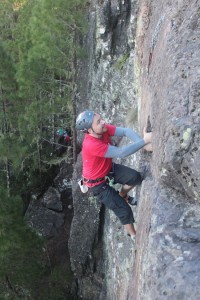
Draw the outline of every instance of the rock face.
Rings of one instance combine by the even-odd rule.
[[[60,194],[55,188],[51,187],[50,187],[44,195],[43,198],[43,202],[44,206],[55,211],[59,211],[58,212],[63,210],[63,206],[61,200],[60,201],[61,196]]]
[[[136,43],[137,47],[137,62],[139,70],[140,94],[139,98],[140,104],[140,127],[144,124],[143,114],[150,114],[153,131],[153,138],[154,150],[151,161],[152,179],[144,182],[140,196],[141,201],[138,210],[138,228],[137,251],[135,262],[133,281],[134,288],[130,294],[130,299],[197,299],[200,292],[200,269],[198,263],[198,259],[200,252],[199,242],[200,238],[199,230],[200,210],[199,202],[200,198],[200,186],[199,151],[198,147],[199,141],[200,86],[199,75],[199,48],[200,44],[198,38],[200,31],[199,13],[200,7],[200,1],[181,1],[173,2],[157,1],[151,5],[146,1],[141,1],[139,15],[140,25],[137,29]],[[146,215],[145,224],[144,220],[143,215]]]
[[[89,53],[88,61],[81,65],[80,92],[80,99],[85,99],[85,102],[80,100],[79,111],[88,108],[101,112],[107,122],[114,122],[119,126],[123,125],[127,123],[132,127],[137,127],[137,113],[136,90],[134,84],[134,34],[136,26],[135,20],[136,6],[136,1],[128,1],[124,2],[118,1],[106,1],[102,4],[94,1],[91,8],[89,32],[86,41],[87,52]],[[81,165],[79,159],[74,172],[73,190],[74,212],[74,216],[71,228],[69,246],[72,268],[78,280],[78,290],[77,297],[89,300],[98,299],[111,299],[119,296],[123,297],[127,295],[129,280],[129,271],[134,261],[134,248],[131,240],[127,238],[121,225],[114,215],[106,210],[89,195],[81,194],[80,190],[76,181],[81,175]],[[129,160],[124,161],[125,164],[136,165],[136,156],[132,156]]]
[[[42,206],[38,206],[34,204],[34,206],[30,205],[29,208],[26,213],[26,217],[30,226],[36,229],[42,236],[46,238],[50,238],[54,237],[57,233],[58,229],[64,224],[64,214],[62,213],[58,213]]]
[[[146,0],[134,1],[97,1],[93,0],[89,17],[89,31],[85,40],[88,56],[87,60],[80,67],[80,98],[86,100],[80,101],[79,110],[89,108],[100,112],[106,120],[119,126],[127,125],[141,133],[149,118],[149,124],[153,131],[153,154],[148,154],[143,150],[120,162],[140,170],[146,168],[147,173],[140,189],[136,191],[139,198],[138,208],[133,210],[137,225],[137,236],[135,246],[126,236],[121,225],[112,212],[108,211],[89,195],[81,194],[76,180],[81,174],[81,155],[74,172],[73,190],[74,206],[74,216],[72,224],[69,245],[72,268],[77,278],[78,286],[77,298],[88,299],[125,300],[198,299],[200,292],[200,270],[199,261],[200,249],[199,245],[200,239],[200,192],[199,144],[200,120],[200,74],[199,43],[200,26],[199,21],[200,1],[150,1]],[[123,139],[120,144],[129,142]]]
[[[78,294],[82,296],[84,300],[85,299],[93,299],[98,298],[101,292],[102,280],[100,275],[94,276],[94,270],[98,268],[98,261],[103,261],[102,257],[97,257],[97,253],[102,255],[100,248],[101,250],[101,240],[99,226],[100,228],[100,205],[93,196],[89,194],[82,194],[78,184],[78,179],[81,173],[82,162],[81,159],[81,155],[79,155],[74,173],[73,193],[74,213],[73,221],[71,227],[71,232],[69,242],[69,247],[71,263],[71,267],[78,281],[79,290]]]
[[[65,217],[67,216],[66,210],[66,206],[71,204],[72,197],[71,193],[72,181],[70,177],[72,176],[72,166],[66,163],[67,159],[63,159],[60,163],[60,170],[54,180],[53,185],[49,187],[43,196],[39,196],[33,195],[25,215],[26,219],[30,226],[34,228],[44,237],[50,239],[58,236],[58,233],[63,229],[65,221]]]

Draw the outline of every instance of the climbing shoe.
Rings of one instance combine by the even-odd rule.
[[[137,201],[135,197],[132,197],[127,195],[124,199],[125,199],[125,200],[128,204],[133,206],[137,206]]]

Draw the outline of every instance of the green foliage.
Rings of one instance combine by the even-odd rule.
[[[44,184],[45,179],[41,179],[49,169],[49,160],[52,155],[52,147],[50,143],[54,138],[55,130],[60,127],[70,127],[72,118],[72,96],[74,85],[74,76],[73,61],[75,56],[82,55],[81,50],[75,45],[74,40],[86,29],[86,23],[83,17],[86,1],[82,0],[1,0],[0,5],[0,139],[0,274],[0,299],[17,299],[20,293],[24,295],[30,293],[34,294],[34,288],[44,275],[45,266],[41,263],[42,241],[24,222],[22,213],[23,207],[23,201],[19,195],[37,188],[40,183]],[[62,286],[63,282],[54,281],[63,272],[53,270],[51,277],[52,294],[54,283],[64,293]],[[70,278],[70,272],[66,271]]]
[[[13,112],[13,106],[14,104],[18,99],[14,96],[17,90],[17,86],[15,78],[15,70],[11,57],[6,51],[3,45],[0,40],[0,104],[1,108],[0,113],[0,128],[2,133],[8,132],[12,128],[13,128],[16,121],[16,117],[14,113]]]
[[[26,169],[27,163],[31,164],[33,171],[37,168],[44,168],[43,162],[48,160],[52,151],[52,147],[44,147],[44,140],[52,140],[57,127],[71,127],[72,108],[71,101],[71,97],[73,86],[73,73],[72,64],[75,52],[80,53],[79,49],[74,49],[73,41],[75,27],[79,34],[87,27],[82,16],[86,1],[75,0],[71,1],[57,0],[59,1],[47,0],[22,0],[18,1],[10,0],[5,0],[0,3],[0,15],[1,19],[0,24],[1,31],[0,58],[1,67],[0,74],[0,94],[1,100],[6,109],[0,113],[1,130],[0,135],[0,148],[2,151],[2,162],[9,161],[9,165],[15,170],[17,178],[23,172],[27,172],[30,168]],[[3,171],[2,176],[6,173]]]
[[[6,191],[1,189],[0,194],[0,242],[0,277],[2,283],[7,276],[14,287],[18,286],[30,289],[33,283],[36,282],[43,271],[43,267],[41,261],[42,246],[43,244],[41,238],[35,233],[25,224],[22,213],[23,206],[20,197],[16,196],[8,197]]]
[[[10,56],[9,55],[4,48],[1,42],[0,43],[0,66],[1,70],[0,75],[0,84],[2,91],[7,92],[10,94],[11,93],[15,90],[16,90],[15,71],[13,63]],[[1,101],[2,99],[2,93],[1,95]]]

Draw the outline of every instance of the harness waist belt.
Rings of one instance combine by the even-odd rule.
[[[87,182],[88,183],[94,183],[102,181],[106,179],[105,177],[99,178],[93,180],[89,180],[89,179],[83,177],[83,181]]]

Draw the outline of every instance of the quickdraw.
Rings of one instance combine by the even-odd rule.
[[[106,180],[107,180],[110,187],[114,187],[114,179],[115,178],[106,176]]]

